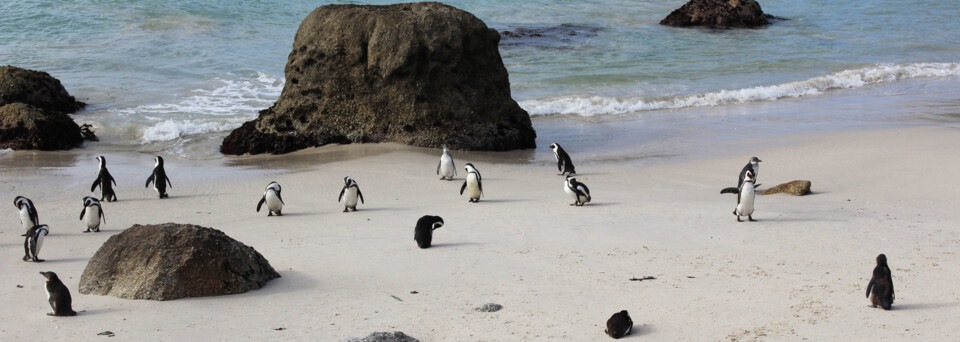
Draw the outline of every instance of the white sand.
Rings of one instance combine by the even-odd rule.
[[[51,232],[40,255],[47,263],[20,262],[23,252],[18,217],[9,203],[0,213],[0,340],[104,340],[96,334],[110,329],[121,340],[341,340],[378,331],[402,331],[423,341],[605,340],[605,320],[625,308],[635,321],[634,334],[649,340],[957,340],[960,299],[958,249],[960,245],[960,152],[960,133],[947,128],[912,128],[751,142],[724,147],[726,155],[699,160],[667,161],[649,167],[637,162],[578,165],[579,179],[591,188],[594,202],[584,207],[570,207],[571,200],[562,190],[563,178],[550,166],[474,162],[483,175],[485,196],[477,205],[458,195],[469,153],[453,153],[460,171],[458,181],[440,181],[434,174],[439,152],[385,145],[389,153],[367,153],[372,146],[336,146],[288,155],[239,159],[303,163],[296,171],[272,174],[250,171],[205,178],[218,172],[193,165],[193,177],[182,174],[192,162],[167,159],[168,173],[175,186],[166,201],[141,186],[153,162],[150,156],[130,153],[121,158],[141,158],[145,167],[112,170],[119,183],[119,202],[104,204],[107,223],[100,234],[81,234],[80,199],[87,195],[95,164],[40,171],[6,165],[0,181],[0,199],[7,201],[20,194],[33,198]],[[109,236],[131,225],[163,222],[192,223],[216,228],[260,251],[283,277],[258,290],[239,295],[166,301],[135,301],[78,293],[79,279],[87,260]],[[721,188],[734,185],[740,169],[752,154],[763,159],[759,176],[762,189],[796,179],[812,180],[815,194],[805,197],[759,196],[755,222],[737,223],[732,213],[737,196],[718,194]],[[893,311],[871,308],[863,293],[878,253],[887,254],[897,292]],[[72,291],[77,317],[51,318],[39,271],[56,271]],[[284,217],[269,217],[254,210],[265,185],[273,179],[283,184]],[[414,222],[425,213],[442,216],[447,224],[435,232],[434,247],[421,251],[413,240]],[[347,174],[358,181],[366,200],[356,213],[342,213],[336,198]],[[331,150],[349,160],[318,165],[310,160]],[[481,313],[473,310],[489,301],[505,306],[499,313]],[[628,281],[650,275],[656,280]]]

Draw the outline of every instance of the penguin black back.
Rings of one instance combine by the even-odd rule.
[[[444,222],[442,218],[438,216],[425,215],[418,219],[415,229],[415,240],[419,247],[423,249],[431,247],[432,239],[432,230],[438,229],[444,225]]]
[[[46,314],[50,316],[74,316],[77,314],[72,308],[72,299],[69,290],[58,277],[56,273],[47,271],[49,272],[38,272],[46,278],[46,283],[45,287],[48,295],[48,301],[54,311]]]
[[[575,167],[568,153],[557,143],[554,143],[549,146],[554,151],[557,162],[558,171],[561,172],[560,175],[568,174],[571,175],[576,174]]]
[[[117,184],[107,169],[105,163],[105,157],[99,156],[96,158],[99,162],[99,168],[97,177],[90,188],[92,193],[99,185],[101,189],[101,201],[105,200],[109,202],[118,201],[113,188]]]
[[[614,314],[608,319],[607,324],[606,334],[615,339],[618,339],[630,334],[633,326],[633,322],[626,310],[623,310]]]
[[[887,264],[886,256],[883,254],[879,254],[876,259],[877,264],[873,271],[872,277],[867,287],[866,294],[870,299],[873,306],[880,306],[886,310],[890,310],[895,297],[890,268]]]
[[[163,159],[160,155],[155,158],[155,166],[151,174],[146,180],[145,187],[148,187],[151,182],[154,182],[154,187],[158,193],[159,198],[167,198],[169,197],[166,191],[167,186],[173,187],[165,172]]]

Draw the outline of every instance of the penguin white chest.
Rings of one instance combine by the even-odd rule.
[[[358,188],[354,187],[350,187],[345,190],[343,201],[344,206],[349,207],[353,207],[357,205],[358,201]]]
[[[467,192],[471,199],[479,199],[481,196],[480,184],[475,173],[469,173],[467,176]]]
[[[737,215],[742,216],[748,216],[753,214],[754,210],[755,191],[753,183],[746,182],[748,183],[744,183],[740,192],[739,202],[737,206]]]
[[[100,223],[100,218],[99,211],[97,207],[92,205],[85,208],[84,218],[84,222],[88,228],[95,228],[99,227]]]
[[[278,211],[282,210],[283,204],[279,197],[277,195],[275,191],[271,189],[271,190],[267,192],[266,196],[266,200],[267,208],[271,211]]]
[[[30,216],[29,209],[27,206],[23,206],[20,210],[20,214],[19,212],[21,222],[25,230],[28,230],[37,224],[37,223],[32,220]]]
[[[34,244],[35,247],[31,248],[34,250],[34,256],[39,255],[41,248],[42,247],[44,238],[47,232],[46,230],[38,230],[37,233]]]
[[[578,200],[578,196],[575,191],[573,191],[567,183],[564,183],[563,186],[564,191],[572,198],[575,200]]]
[[[455,174],[455,168],[452,157],[448,154],[444,154],[441,158],[440,165],[440,176],[447,178],[453,178]]]

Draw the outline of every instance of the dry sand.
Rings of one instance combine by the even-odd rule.
[[[485,196],[477,205],[458,195],[464,166],[476,153],[453,153],[460,171],[457,181],[440,181],[434,173],[439,151],[388,145],[333,146],[282,156],[232,158],[224,162],[167,159],[167,171],[174,184],[170,199],[160,200],[142,185],[153,163],[149,154],[105,153],[119,184],[119,202],[103,204],[107,222],[100,234],[83,234],[78,215],[95,170],[94,151],[36,154],[41,158],[70,159],[58,167],[40,169],[11,164],[12,156],[0,156],[0,198],[9,201],[18,194],[32,197],[51,232],[41,253],[44,263],[22,262],[22,233],[15,210],[7,203],[0,221],[0,340],[103,340],[97,333],[110,330],[121,340],[342,340],[376,331],[402,331],[423,341],[488,341],[605,340],[605,320],[619,310],[628,310],[635,323],[633,338],[652,340],[958,340],[960,307],[958,247],[960,243],[960,152],[960,133],[950,128],[910,128],[747,142],[725,146],[720,156],[675,158],[650,165],[637,161],[578,165],[579,179],[591,188],[595,201],[584,207],[572,207],[554,167],[540,163],[499,163],[489,160],[474,163],[483,175]],[[107,238],[134,223],[188,222],[216,228],[260,251],[282,276],[262,289],[238,295],[157,302],[79,294],[78,282],[87,260]],[[796,179],[812,180],[814,194],[804,197],[758,196],[756,222],[737,223],[732,213],[737,196],[718,194],[721,188],[734,185],[740,169],[751,155],[761,156],[760,189]],[[871,308],[863,293],[878,253],[887,254],[898,294],[892,311]],[[50,317],[40,271],[56,271],[72,293],[77,317]],[[269,217],[254,210],[265,185],[273,179],[284,185],[284,217]],[[420,250],[413,240],[414,222],[426,213],[443,217],[447,224],[435,232],[433,249]],[[358,212],[344,213],[336,198],[347,174],[358,181],[366,200]],[[258,171],[250,164],[280,162],[287,171]],[[484,313],[473,310],[489,301],[505,306],[500,312]],[[655,280],[629,281],[651,275]]]

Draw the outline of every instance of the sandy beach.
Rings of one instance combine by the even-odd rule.
[[[111,330],[121,340],[342,340],[379,331],[401,331],[422,341],[484,341],[607,340],[603,326],[612,313],[628,309],[635,323],[632,339],[749,341],[758,340],[957,340],[954,318],[960,314],[960,291],[953,285],[960,268],[956,255],[960,241],[959,183],[952,180],[960,166],[956,128],[926,127],[810,135],[725,144],[714,156],[666,158],[653,163],[634,161],[577,164],[578,179],[590,187],[595,201],[583,207],[572,207],[552,164],[497,162],[494,156],[454,151],[460,174],[456,181],[439,181],[434,173],[440,151],[389,144],[321,147],[282,156],[241,157],[219,161],[167,160],[167,171],[174,185],[165,201],[141,186],[153,163],[149,154],[103,152],[118,183],[119,202],[103,204],[107,220],[100,234],[85,234],[77,216],[96,169],[95,150],[58,153],[15,152],[1,157],[0,198],[32,197],[51,232],[40,254],[46,263],[23,263],[21,229],[14,209],[7,206],[0,231],[0,323],[0,339],[95,340],[100,332]],[[132,225],[167,222],[190,223],[219,229],[263,254],[282,277],[255,291],[237,295],[158,302],[79,294],[78,282],[87,261],[107,238]],[[735,185],[737,173],[751,155],[761,156],[760,189],[796,179],[812,180],[814,194],[803,197],[779,195],[757,197],[757,222],[737,223],[732,213],[737,198],[719,194],[720,188]],[[892,312],[869,307],[864,292],[878,253],[887,254],[897,292]],[[76,317],[50,318],[40,271],[56,271],[72,293]],[[284,217],[269,217],[254,210],[265,185],[274,179],[284,185]],[[458,195],[464,163],[473,161],[483,175],[485,197],[475,205]],[[435,232],[433,249],[419,250],[412,238],[417,217],[439,214],[447,224]],[[344,213],[336,200],[345,175],[357,180],[366,200],[358,212]],[[504,305],[500,312],[484,313],[473,309],[489,302]],[[654,280],[629,280],[653,275]]]

